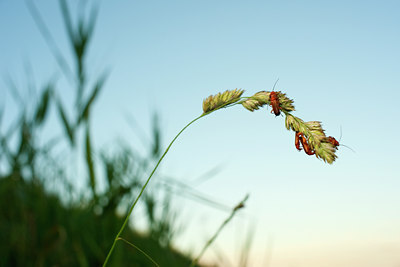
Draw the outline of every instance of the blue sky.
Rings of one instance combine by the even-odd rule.
[[[133,115],[140,126],[148,132],[152,112],[156,110],[161,115],[165,145],[188,122],[201,113],[202,99],[226,89],[243,88],[248,96],[260,90],[271,90],[276,78],[280,79],[276,88],[295,100],[296,115],[305,120],[321,120],[328,135],[339,137],[342,128],[342,142],[354,149],[356,154],[344,147],[339,148],[337,161],[332,166],[295,150],[294,134],[284,128],[284,117],[275,117],[265,109],[251,113],[238,106],[217,112],[201,120],[186,131],[174,145],[161,166],[160,172],[189,182],[214,166],[223,165],[222,171],[215,177],[199,185],[197,189],[233,207],[248,192],[250,197],[245,211],[221,235],[216,245],[236,262],[234,256],[249,228],[256,227],[252,253],[253,266],[261,266],[268,246],[272,247],[270,267],[291,266],[396,266],[400,264],[399,195],[398,144],[400,81],[400,22],[398,1],[127,1],[102,1],[91,53],[88,57],[92,78],[106,68],[112,70],[105,88],[96,104],[94,125],[96,148],[111,144],[120,136],[141,150],[139,141],[126,121],[126,113]],[[24,1],[0,0],[0,73],[17,77],[22,89],[24,84],[24,63],[28,61],[33,66],[37,82],[43,84],[53,75],[59,73],[58,67],[32,20]],[[182,247],[192,247],[195,251],[228,215],[177,197],[178,206],[183,212],[181,222],[189,221],[188,227],[178,242]],[[41,0],[36,3],[62,51],[68,56],[69,50],[57,3]],[[0,105],[5,103],[9,122],[16,107],[2,83],[0,89]],[[67,102],[73,98],[62,80],[60,92]],[[205,256],[212,260],[216,257],[212,249]]]

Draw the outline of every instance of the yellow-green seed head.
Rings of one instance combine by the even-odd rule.
[[[245,91],[240,89],[236,89],[234,90],[228,90],[222,93],[219,93],[215,95],[211,95],[204,100],[203,103],[203,112],[205,113],[213,111],[226,106],[227,105],[237,102],[240,98],[240,97],[243,93]]]
[[[305,126],[304,121],[299,118],[288,113],[286,114],[285,125],[288,130],[290,130],[290,129],[296,132],[301,132],[306,134],[305,131],[307,129]]]
[[[322,159],[323,161],[328,163],[331,164],[334,162],[337,157],[335,153],[336,151],[336,147],[330,143],[322,142],[321,141],[320,145],[314,148],[315,152],[317,157]]]
[[[294,101],[293,100],[288,98],[285,93],[278,91],[277,93],[279,102],[280,104],[280,109],[287,112],[294,111],[295,109],[294,104],[293,106]]]
[[[325,162],[330,164],[334,162],[337,157],[335,154],[337,148],[329,142],[328,142],[320,121],[313,121],[305,122],[299,118],[288,113],[286,113],[285,125],[288,130],[292,130],[296,132],[301,132],[305,136],[310,147],[315,153],[316,157],[321,159]]]
[[[264,105],[269,103],[269,95],[264,91],[260,91],[255,94],[247,99],[246,101],[242,102],[242,105],[247,109],[250,111],[258,110],[258,109]]]

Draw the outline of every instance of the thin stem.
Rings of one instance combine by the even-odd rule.
[[[238,210],[244,207],[244,204],[247,199],[248,199],[248,195],[246,195],[244,199],[237,205],[233,208],[231,213],[229,217],[223,222],[215,233],[208,241],[205,245],[200,253],[192,262],[190,266],[190,267],[194,267],[202,256],[206,250],[214,241],[220,233],[222,230],[230,221],[234,216]]]
[[[120,237],[128,222],[132,212],[136,204],[142,195],[148,184],[153,175],[161,162],[165,156],[168,152],[170,148],[175,141],[183,131],[196,121],[205,116],[209,114],[214,111],[210,111],[201,115],[190,122],[179,132],[171,142],[157,163],[140,192],[136,199],[130,208],[128,213],[123,224],[115,238],[111,248],[103,264],[103,267],[107,265],[109,259],[114,249],[116,244]]]
[[[129,245],[136,249],[148,258],[155,266],[159,267],[159,265],[146,253],[138,247],[133,244],[130,242],[123,238],[120,237],[117,239],[125,242]]]

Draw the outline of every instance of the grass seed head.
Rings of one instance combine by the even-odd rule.
[[[277,93],[279,102],[280,104],[280,109],[287,112],[294,111],[295,109],[294,104],[293,106],[294,101],[285,96],[287,95],[286,94],[279,91]]]
[[[226,90],[225,92],[216,94],[217,95],[211,95],[204,100],[203,103],[203,114],[206,113],[217,110],[218,109],[226,106],[233,103],[237,102],[240,98],[244,91],[245,90],[238,89],[234,89],[236,90]]]
[[[305,122],[299,118],[288,113],[286,113],[285,125],[288,130],[292,130],[296,132],[300,132],[307,138],[307,142],[312,150],[314,150],[316,157],[321,159],[325,162],[330,164],[334,162],[337,157],[335,153],[337,149],[336,150],[336,146],[331,143],[326,136],[322,127],[321,122],[317,121],[313,121]]]
[[[320,145],[314,148],[315,152],[317,158],[321,158],[323,161],[328,163],[331,164],[334,162],[337,157],[336,153],[335,155],[336,149],[336,147],[330,143],[325,142],[321,142]]]
[[[269,103],[269,95],[268,93],[264,91],[259,91],[261,92],[258,92],[251,97],[250,97],[245,101],[242,104],[244,107],[250,111],[258,110],[261,107]]]

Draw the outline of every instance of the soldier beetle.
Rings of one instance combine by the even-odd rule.
[[[306,154],[309,155],[314,155],[315,153],[311,148],[305,136],[303,135],[305,134],[301,134],[301,138],[300,141],[303,147]]]
[[[327,136],[327,141],[333,145],[334,145],[336,149],[340,144],[339,143],[334,137],[330,136],[328,138]]]
[[[298,151],[301,151],[302,149],[300,146],[300,138],[301,134],[300,132],[296,132],[295,137],[295,146]]]
[[[272,91],[270,94],[270,104],[272,108],[271,114],[272,112],[276,115],[274,116],[278,116],[280,115],[279,100],[276,92]]]
[[[280,114],[280,105],[279,101],[278,94],[277,92],[273,91],[276,85],[279,80],[280,79],[277,79],[271,92],[269,98],[272,109],[271,114],[272,112],[276,115],[274,116],[279,116]]]
[[[315,153],[311,148],[309,144],[308,143],[307,139],[304,134],[300,132],[296,132],[295,141],[295,145],[298,150],[301,151],[300,142],[302,146],[304,150],[304,152],[308,155],[314,155]]]
[[[329,135],[326,139],[327,142],[330,143],[335,146],[336,149],[339,149],[336,147],[341,146],[343,146],[349,149],[354,152],[356,152],[353,149],[348,146],[344,145],[345,144],[340,144],[339,141],[337,141],[334,137],[330,136]]]

